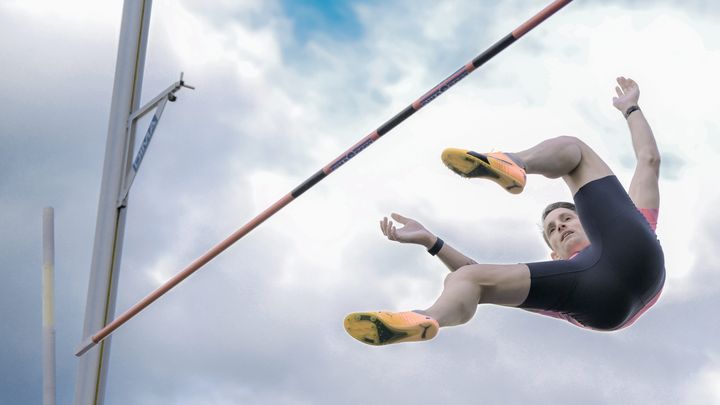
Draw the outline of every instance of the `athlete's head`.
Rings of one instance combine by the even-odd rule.
[[[543,228],[543,236],[546,242],[552,251],[551,256],[554,260],[569,259],[574,253],[578,252],[590,244],[589,240],[581,224],[574,204],[566,202],[557,202],[547,206],[543,212],[542,218]]]

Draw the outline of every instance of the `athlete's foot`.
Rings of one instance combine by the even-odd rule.
[[[518,194],[523,191],[526,181],[526,174],[520,162],[505,153],[497,152],[487,153],[483,154],[472,151],[453,148],[446,148],[442,154],[442,160],[445,165],[453,171],[461,176],[468,178],[484,178],[489,179],[499,184],[509,192],[513,194]]]
[[[438,322],[431,317],[414,312],[392,312],[378,311],[376,312],[359,312],[348,315],[344,321],[345,330],[354,338],[364,343],[376,346],[397,343],[430,340],[437,335],[439,328]]]

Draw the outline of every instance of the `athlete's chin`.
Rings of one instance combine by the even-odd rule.
[[[590,245],[589,241],[578,237],[574,237],[574,235],[570,235],[566,241],[565,246],[565,250],[569,256],[571,256],[585,248]]]

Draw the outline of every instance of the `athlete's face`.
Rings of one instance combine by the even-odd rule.
[[[543,224],[545,235],[549,242],[552,251],[551,256],[554,260],[565,259],[569,259],[572,255],[588,246],[590,243],[575,211],[565,208],[557,208],[549,213],[546,217]]]

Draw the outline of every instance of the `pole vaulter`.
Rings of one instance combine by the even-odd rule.
[[[454,73],[374,131],[363,138],[297,187],[258,215],[162,285],[94,334],[86,337],[77,349],[76,356],[81,356],[112,333],[122,325],[163,295],[265,221],[347,162],[413,114],[445,92],[451,87],[489,60],[572,1],[573,0],[556,0]]]

